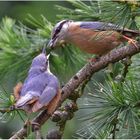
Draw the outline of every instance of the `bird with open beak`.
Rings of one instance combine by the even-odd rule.
[[[44,51],[43,52],[35,57],[32,62],[31,66],[29,70],[28,75],[23,84],[22,83],[18,83],[16,87],[14,89],[14,95],[16,99],[15,108],[22,109],[29,113],[36,112],[42,109],[46,109],[48,110],[48,114],[52,114],[52,113],[55,109],[61,97],[59,82],[57,78],[54,74],[50,72],[49,63],[49,54],[46,58],[46,55]]]

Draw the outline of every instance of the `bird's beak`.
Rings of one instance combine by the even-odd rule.
[[[51,39],[48,44],[47,47],[52,49],[56,47],[57,46],[59,46],[65,43],[65,41],[57,38],[53,38],[55,39]]]
[[[57,38],[52,38],[49,42],[47,46],[52,49],[56,46],[57,40]]]
[[[47,60],[49,60],[50,54],[47,55]]]
[[[47,46],[50,48],[53,48],[54,46],[54,45],[53,41],[54,43],[53,39],[51,39],[48,44]]]

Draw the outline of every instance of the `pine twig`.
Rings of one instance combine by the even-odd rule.
[[[0,109],[0,113],[4,114],[5,113],[10,112],[15,110],[14,106],[10,106],[12,107]]]
[[[112,139],[115,139],[116,138],[116,134],[118,121],[118,113],[115,118],[113,120],[113,129],[111,133],[112,133]]]
[[[8,109],[0,109],[0,113],[4,114],[5,113],[11,111]]]
[[[114,63],[127,57],[128,56],[132,56],[140,52],[140,43],[137,43],[137,48],[134,46],[129,45],[124,47],[113,50],[107,54],[101,57],[96,63],[92,62],[85,65],[76,75],[71,78],[68,82],[62,89],[62,97],[57,107],[58,108],[74,91],[86,78],[103,69],[110,63]],[[37,117],[35,117],[33,121],[42,125],[50,118],[50,115],[48,115],[46,110],[42,111]],[[12,139],[23,138],[26,134],[26,132],[23,128],[20,130],[14,135],[10,138]]]
[[[122,82],[123,82],[128,72],[128,69],[132,62],[131,61],[131,57],[126,57],[124,60],[122,60],[123,65],[124,63],[124,67],[122,75]]]

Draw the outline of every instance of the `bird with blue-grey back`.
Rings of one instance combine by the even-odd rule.
[[[137,48],[135,37],[139,36],[140,34],[140,32],[138,31],[133,30],[121,27],[121,26],[110,23],[101,22],[99,21],[95,22],[77,21],[68,20],[65,20],[58,22],[55,26],[52,32],[51,39],[49,43],[49,47],[51,48],[55,48],[60,45],[57,45],[63,43],[68,43],[72,44],[77,47],[86,52],[92,54],[100,55],[100,56],[105,54],[107,53],[118,46],[122,43],[127,42],[131,43],[133,46]]]
[[[29,113],[36,112],[42,109],[47,109],[49,114],[53,113],[61,97],[61,92],[58,78],[50,71],[49,62],[49,55],[46,56],[45,50],[43,50],[41,54],[37,55],[32,61],[32,63],[28,73],[28,75],[23,84],[22,83],[18,83],[16,87],[15,85],[14,91],[14,95],[16,100],[15,107],[15,108],[20,109],[22,109]]]

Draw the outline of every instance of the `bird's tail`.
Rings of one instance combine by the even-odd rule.
[[[135,30],[125,29],[123,31],[122,29],[122,34],[126,36],[131,38],[140,36],[140,31],[139,30]],[[120,32],[121,32],[121,31],[120,30]]]
[[[33,96],[29,94],[25,94],[27,95],[21,97],[16,103],[15,105],[18,109],[19,108],[23,106],[28,102],[32,100]]]

